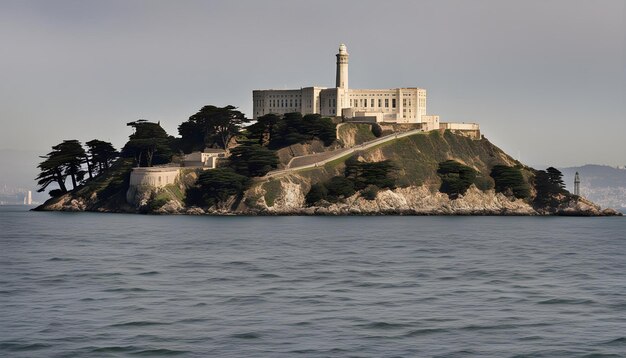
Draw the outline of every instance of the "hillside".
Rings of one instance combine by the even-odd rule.
[[[532,184],[533,170],[521,164],[484,138],[476,140],[446,131],[408,133],[403,138],[392,136],[375,139],[368,125],[341,125],[336,144],[325,148],[316,142],[282,149],[280,169],[295,155],[326,156],[326,160],[318,165],[300,168],[296,166],[286,170],[278,170],[270,175],[252,178],[252,184],[240,195],[231,195],[229,199],[209,207],[188,206],[185,200],[187,190],[195,185],[199,173],[193,170],[184,170],[177,184],[158,189],[152,187],[128,188],[128,177],[131,163],[119,161],[113,171],[66,195],[49,200],[40,210],[98,211],[230,215],[369,215],[392,214],[435,215],[528,215],[547,214],[570,215],[610,215],[612,211],[604,211],[589,201],[561,195],[553,207],[541,209],[533,207],[532,198],[520,199],[494,191],[494,179],[489,175],[496,164],[517,168],[525,183]],[[307,205],[306,197],[312,185],[326,182],[335,177],[343,177],[348,159],[355,163],[374,163],[386,161],[393,163],[395,185],[390,188],[381,188],[370,194],[361,191],[329,202],[324,200],[314,205]],[[475,178],[467,191],[457,197],[440,192],[442,180],[437,171],[441,163],[452,159],[475,172]],[[535,193],[531,184],[531,196]]]

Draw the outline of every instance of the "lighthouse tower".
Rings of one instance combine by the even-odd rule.
[[[336,92],[337,104],[337,115],[341,115],[342,109],[349,108],[349,99],[348,92],[349,94],[348,79],[348,61],[349,55],[345,44],[340,44],[339,49],[339,53],[336,54],[337,61],[336,64],[336,86],[337,94]]]
[[[349,55],[346,48],[345,44],[340,44],[339,49],[339,53],[335,56],[337,57],[336,68],[336,87],[341,88],[348,89],[348,61]]]
[[[574,182],[574,195],[580,196],[580,180],[579,173],[577,172],[575,173]]]

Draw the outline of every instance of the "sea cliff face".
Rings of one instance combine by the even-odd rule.
[[[495,192],[493,179],[489,175],[491,168],[497,164],[520,167],[526,179],[532,176],[532,169],[524,166],[485,139],[476,140],[450,133],[431,132],[415,135],[389,142],[349,155],[361,161],[372,162],[390,160],[396,164],[398,170],[397,187],[393,189],[382,189],[373,197],[365,198],[361,192],[334,202],[322,201],[307,207],[305,197],[312,185],[343,174],[348,157],[335,160],[315,168],[289,172],[279,176],[254,178],[253,183],[242,195],[234,196],[211,207],[192,207],[185,205],[185,191],[195,183],[198,174],[192,171],[183,172],[176,184],[160,188],[147,186],[129,187],[127,183],[110,189],[107,181],[117,183],[124,181],[123,175],[128,175],[130,167],[115,180],[103,177],[91,185],[50,200],[37,210],[119,212],[164,214],[219,215],[571,215],[588,216],[621,215],[614,210],[601,208],[593,203],[580,197],[564,196],[557,198],[557,204],[549,208],[534,208],[530,199],[523,200]],[[464,194],[452,199],[446,194],[439,192],[441,181],[437,173],[438,162],[455,160],[474,169],[478,174],[475,183]],[[344,126],[340,138],[341,143],[356,143],[364,139],[363,128],[351,128]],[[282,162],[286,164],[292,156],[286,151],[320,152],[319,143],[284,150]]]

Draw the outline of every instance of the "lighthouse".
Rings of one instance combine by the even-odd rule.
[[[339,53],[336,54],[337,59],[336,66],[336,87],[341,88],[347,90],[348,88],[348,60],[349,56],[346,45],[342,43],[339,47]]]

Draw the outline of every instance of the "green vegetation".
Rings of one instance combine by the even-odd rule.
[[[236,107],[229,105],[225,107],[219,107],[208,105],[203,107],[186,121],[179,125],[178,130],[182,138],[178,141],[180,149],[185,153],[190,153],[193,151],[201,151],[208,147],[218,146],[221,148],[226,149],[233,137],[239,134],[244,124],[250,122],[242,112],[236,110]]]
[[[323,183],[314,183],[311,187],[305,198],[306,203],[310,206],[322,200],[325,200],[328,196],[328,190]]]
[[[512,195],[518,198],[526,199],[530,196],[530,192],[528,184],[524,178],[520,168],[513,167],[502,165],[495,165],[492,169],[490,175],[494,179],[496,192],[504,193],[507,195]]]
[[[353,157],[346,161],[345,176],[353,182],[356,190],[361,190],[370,185],[376,186],[379,188],[395,188],[396,179],[395,174],[397,169],[393,163],[389,160],[377,162],[360,162]]]
[[[129,140],[122,150],[122,156],[134,158],[137,166],[142,167],[150,167],[156,164],[162,164],[169,163],[173,154],[171,146],[172,140],[158,123],[154,123],[143,120],[139,120],[132,122],[126,124],[133,127],[135,131],[129,136]]]
[[[240,196],[250,185],[250,181],[248,177],[238,174],[230,168],[216,168],[218,169],[209,170],[202,172],[199,176],[195,187],[192,187],[187,190],[186,205],[205,206],[212,206],[227,201],[231,196],[236,195]]]
[[[327,199],[330,201],[336,201],[342,198],[346,198],[352,196],[356,192],[353,181],[343,176],[335,176],[325,183],[328,193]]]
[[[240,145],[240,146],[233,148],[229,159],[230,167],[239,174],[249,177],[262,176],[271,170],[276,168],[279,161],[275,152],[259,145]]]
[[[264,198],[267,205],[268,206],[273,206],[274,204],[275,199],[279,196],[282,188],[280,181],[281,180],[271,180],[263,184],[263,188],[265,192]]]
[[[111,143],[95,139],[85,143],[88,148],[89,159],[88,157],[86,161],[90,178],[97,174],[102,172],[108,169],[112,163],[119,155]]]
[[[554,207],[558,205],[559,201],[557,197],[559,195],[568,195],[569,193],[565,190],[565,186],[562,179],[562,173],[555,168],[549,167],[546,171],[540,170],[535,172],[534,185],[537,193],[534,202],[534,206],[541,208],[548,207],[546,206]]]
[[[80,142],[76,140],[66,140],[61,143],[52,147],[53,150],[45,156],[40,157],[46,159],[37,166],[42,171],[36,178],[40,187],[37,192],[42,192],[52,183],[58,184],[59,189],[50,193],[53,197],[67,192],[65,181],[68,175],[71,179],[74,190],[80,181],[82,181],[86,172],[81,168],[86,158],[86,154]]]
[[[376,197],[380,189],[378,186],[374,185],[368,185],[366,188],[361,191],[361,196],[367,200],[374,200]]]
[[[100,173],[108,169],[113,161],[117,156],[117,152],[110,143],[94,139],[94,140],[87,142],[88,152],[86,152],[80,142],[76,140],[66,140],[59,144],[52,147],[52,151],[46,155],[40,158],[46,159],[38,165],[40,172],[36,179],[40,185],[39,192],[44,191],[49,185],[53,183],[57,184],[59,188],[50,191],[50,196],[58,196],[67,192],[67,188],[65,184],[66,179],[69,175],[71,179],[73,189],[83,182],[84,176],[88,173],[90,180],[96,173]],[[87,171],[84,170],[83,164],[87,164]]]
[[[473,168],[463,165],[460,163],[453,160],[448,160],[440,163],[437,172],[441,178],[440,192],[446,193],[451,198],[456,198],[460,195],[464,194],[473,183],[476,178],[476,172]]]
[[[301,113],[297,112],[283,114],[282,118],[275,114],[268,114],[258,118],[256,123],[246,128],[248,133],[248,138],[254,141],[260,145],[264,145],[274,149],[282,148],[293,144],[306,142],[315,139],[319,139],[327,146],[333,143],[336,139],[336,126],[330,118],[326,118],[316,114],[308,114],[303,117]]]
[[[343,198],[350,197],[357,191],[364,190],[363,196],[370,200],[374,199],[380,188],[395,188],[395,176],[396,168],[391,161],[387,160],[379,162],[361,162],[352,157],[345,162],[345,170],[343,176],[335,176],[325,182],[320,182],[312,185],[306,197],[306,201],[308,205],[312,205],[321,200],[326,200],[331,202],[335,202]]]

